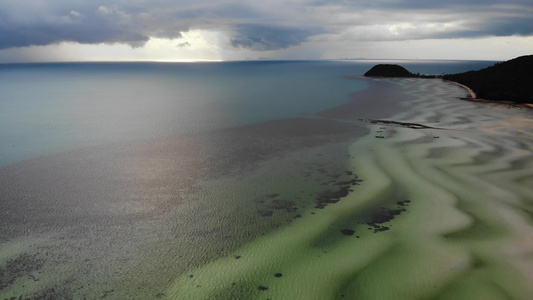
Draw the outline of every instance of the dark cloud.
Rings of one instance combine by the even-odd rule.
[[[330,6],[334,5],[339,6],[346,7],[346,9],[383,9],[406,10],[417,10],[458,9],[465,9],[474,12],[497,6],[504,4],[511,6],[522,7],[531,7],[532,4],[530,0],[509,0],[505,1],[499,0],[485,0],[481,1],[477,0],[455,0],[439,1],[417,0],[384,0],[362,1],[340,0],[314,0],[307,3],[313,6]]]
[[[374,36],[374,32],[362,33],[368,28],[378,31],[401,22],[413,24],[410,28],[400,28],[392,35],[376,34],[376,40],[391,39],[412,39],[489,36],[533,35],[533,3],[529,0],[488,0],[484,1],[472,0],[431,1],[423,0],[379,0],[369,1],[323,0],[294,1],[236,0],[215,1],[209,0],[160,0],[156,1],[140,0],[133,1],[111,0],[100,2],[85,0],[48,0],[29,4],[25,1],[15,0],[1,0],[0,5],[0,49],[51,44],[67,41],[89,44],[106,43],[124,43],[134,47],[143,45],[150,37],[175,38],[192,28],[227,32],[230,45],[260,51],[282,49],[298,45],[317,35],[326,33],[339,36],[351,32],[357,32],[353,38],[364,35],[367,40]],[[432,22],[438,25],[453,22],[463,25],[451,29],[430,31]]]
[[[160,19],[158,13],[147,13],[147,10],[136,7],[121,7],[114,5],[109,6],[80,4],[75,2],[70,6],[50,1],[47,7],[23,7],[24,3],[17,3],[11,2],[11,6],[5,7],[10,2],[0,3],[0,49],[6,48],[53,44],[68,41],[88,44],[109,43],[121,43],[128,44],[134,47],[141,46],[152,37],[180,37],[180,31],[185,31],[189,28],[183,23]]]
[[[73,41],[86,44],[109,43],[129,43],[132,47],[141,46],[150,38],[142,33],[133,31],[125,30],[120,27],[114,26],[107,26],[99,24],[95,24],[90,27],[81,25],[77,25],[59,26],[51,24],[44,24],[39,26],[29,26],[12,29],[0,28],[0,34],[3,38],[0,42],[0,49],[4,48],[54,44],[65,41]]]
[[[179,48],[180,48],[192,46],[191,45],[189,42],[181,42],[183,43],[179,43],[175,46]]]
[[[533,34],[533,15],[526,17],[520,17],[500,18],[492,20],[480,26],[481,32],[479,32],[488,35],[502,36],[519,35],[528,36]]]
[[[434,38],[472,38],[492,36],[496,36],[500,37],[505,36],[529,36],[533,35],[533,17],[527,16],[513,16],[503,17],[495,15],[489,16],[482,18],[468,20],[464,22],[464,27],[462,30],[458,30],[442,33],[437,33],[429,37]]]
[[[235,47],[241,47],[261,51],[282,49],[298,45],[305,41],[309,37],[324,32],[323,30],[317,29],[299,29],[279,27],[250,24],[241,24],[236,27],[236,37],[231,40],[231,44]]]

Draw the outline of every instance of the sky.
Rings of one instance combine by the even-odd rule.
[[[351,0],[95,0],[0,0],[0,63],[24,62],[77,61],[215,61],[260,59],[293,60],[341,59],[352,58],[381,59],[425,59],[506,60],[523,55],[533,54],[533,0],[449,0],[443,1],[421,0],[379,0],[361,1]]]

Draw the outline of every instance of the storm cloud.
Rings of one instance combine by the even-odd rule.
[[[228,47],[243,48],[255,51],[265,51],[289,48],[310,41],[344,39],[358,41],[406,40],[495,36],[533,35],[533,3],[529,0],[489,1],[466,0],[436,1],[414,0],[402,1],[394,0],[356,1],[333,0],[285,1],[230,1],[182,0],[136,1],[116,0],[102,1],[68,0],[2,0],[0,4],[0,49],[57,44],[63,42],[72,42],[84,44],[127,44],[133,47],[143,46],[150,38],[179,38],[183,32],[196,29],[226,33]]]
[[[307,38],[324,32],[325,30],[308,28],[294,28],[271,26],[267,26],[252,24],[241,24],[235,27],[236,35],[231,41],[231,44],[236,47],[241,47],[261,51],[282,49],[285,48],[298,45],[307,40]]]

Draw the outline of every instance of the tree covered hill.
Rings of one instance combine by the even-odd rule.
[[[533,103],[533,55],[519,57],[511,60],[499,63],[487,68],[476,71],[471,71],[455,74],[449,74],[442,76],[443,79],[457,82],[465,85],[471,88],[476,94],[478,98],[489,100],[501,100],[512,101],[520,103]]]
[[[416,76],[403,67],[399,65],[393,64],[378,64],[373,67],[363,75],[369,77],[414,77]]]
[[[369,77],[397,77],[420,78],[434,78],[439,77],[434,75],[424,75],[416,74],[412,73],[403,67],[399,65],[395,64],[378,64],[373,67],[363,75]]]

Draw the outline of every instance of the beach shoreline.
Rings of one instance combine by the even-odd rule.
[[[316,116],[327,118],[342,120],[375,119],[389,118],[390,117],[403,109],[402,104],[407,98],[400,93],[401,89],[398,85],[386,79],[382,80],[377,80],[373,78],[368,78],[361,75],[349,75],[340,77],[349,80],[358,80],[366,82],[368,85],[366,89],[350,93],[350,101],[344,104],[313,114]]]
[[[467,91],[472,99],[475,100],[477,99],[477,96],[475,92],[469,87],[465,85],[455,81],[447,80],[443,79],[443,81],[449,82],[459,86],[467,90]],[[480,98],[479,100],[481,100]]]
[[[452,83],[465,89],[466,89],[469,94],[469,97],[460,98],[463,100],[474,102],[484,103],[498,105],[506,106],[510,107],[525,108],[533,109],[533,104],[531,103],[520,103],[512,101],[498,100],[490,100],[479,98],[477,98],[477,96],[475,92],[469,87],[465,85],[455,81],[450,80],[442,79],[443,81]]]

